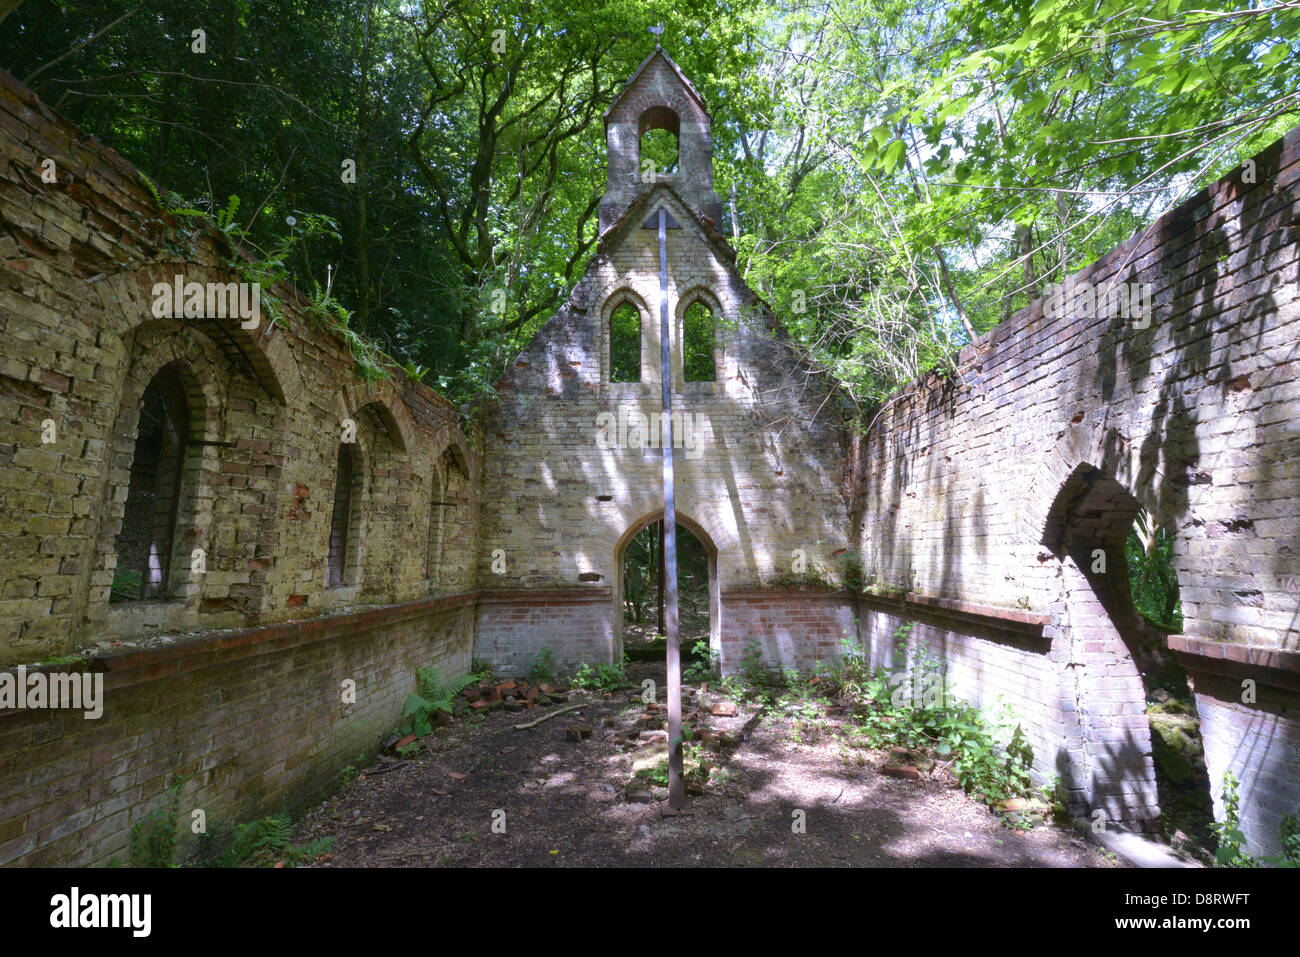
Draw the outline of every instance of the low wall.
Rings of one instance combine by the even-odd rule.
[[[188,841],[192,810],[203,809],[209,829],[257,818],[309,801],[362,753],[372,754],[398,723],[405,696],[416,688],[416,669],[434,663],[446,674],[461,674],[469,667],[473,624],[473,595],[457,595],[260,628],[199,637],[146,649],[133,649],[93,659],[92,667],[104,675],[105,706],[101,718],[87,720],[79,710],[0,711],[0,865],[103,865],[114,859],[128,864],[132,827],[166,804],[173,775],[186,778],[178,801],[182,836]],[[344,681],[355,681],[355,704],[344,703]]]

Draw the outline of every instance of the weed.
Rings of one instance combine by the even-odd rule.
[[[1232,771],[1226,771],[1224,778],[1224,785],[1222,795],[1225,811],[1223,820],[1212,823],[1211,828],[1218,839],[1218,848],[1215,855],[1215,867],[1241,868],[1256,867],[1257,863],[1245,850],[1246,838],[1239,826],[1239,814],[1240,800],[1238,792],[1238,780]]]
[[[707,639],[700,639],[692,646],[692,656],[695,660],[685,668],[682,675],[683,681],[689,684],[697,684],[715,679],[720,671],[720,658],[711,648]]]
[[[168,788],[167,803],[164,807],[151,811],[144,820],[137,822],[132,828],[130,842],[130,861],[132,867],[173,867],[177,840],[178,802],[185,778],[175,775]]]
[[[403,708],[404,722],[398,733],[404,736],[414,733],[420,739],[432,732],[432,720],[437,713],[450,714],[456,696],[467,686],[479,680],[478,675],[465,675],[457,678],[445,679],[437,667],[432,665],[418,670],[419,691],[408,695]]]
[[[623,664],[592,664],[582,663],[572,679],[572,684],[576,687],[585,689],[612,692],[626,685],[628,680]]]
[[[250,867],[270,867],[281,861],[289,867],[309,861],[327,852],[336,839],[332,837],[318,838],[300,846],[292,844],[293,822],[287,813],[281,812],[259,820],[236,826],[231,837],[223,850],[211,858],[209,866],[223,868]],[[221,837],[214,833],[212,842],[221,843]]]
[[[536,683],[553,682],[556,677],[556,656],[550,647],[543,647],[538,653],[533,660],[530,671],[530,678]]]

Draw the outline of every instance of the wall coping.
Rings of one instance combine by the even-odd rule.
[[[820,598],[850,600],[854,597],[852,593],[844,589],[807,586],[743,587],[720,589],[720,597],[725,598],[756,599],[779,597]]]
[[[613,590],[609,585],[596,587],[547,587],[531,589],[508,589],[476,592],[477,602],[498,604],[561,601],[572,603],[604,602],[613,600]]]
[[[984,605],[943,597],[917,595],[892,597],[880,595],[863,594],[858,596],[859,601],[879,610],[922,616],[945,618],[1042,638],[1043,629],[1052,622],[1052,615],[1025,610]]]
[[[1165,640],[1168,648],[1183,655],[1283,672],[1291,676],[1300,676],[1300,650],[1255,646],[1182,635],[1168,635]]]
[[[450,595],[308,619],[299,619],[251,628],[202,633],[146,648],[126,648],[94,655],[79,662],[46,665],[24,666],[27,673],[73,670],[107,673],[106,688],[122,688],[239,659],[272,653],[329,639],[335,640],[426,615],[473,605],[476,593],[463,592]],[[26,709],[0,710],[0,718],[21,713]],[[18,666],[0,670],[13,672]]]

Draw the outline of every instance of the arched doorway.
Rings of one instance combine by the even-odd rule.
[[[1063,735],[1055,766],[1069,804],[1095,822],[1130,830],[1154,830],[1161,813],[1147,710],[1146,682],[1139,662],[1144,660],[1144,636],[1150,627],[1132,602],[1126,545],[1141,507],[1132,494],[1110,475],[1084,463],[1070,474],[1055,497],[1042,538],[1060,560],[1062,614],[1050,654],[1062,667],[1060,693]]]
[[[613,592],[614,647],[616,660],[626,655],[629,659],[662,661],[666,650],[660,613],[661,600],[661,534],[663,527],[663,512],[659,511],[643,518],[628,528],[615,548],[615,582]],[[679,511],[677,515],[679,610],[679,640],[684,662],[697,656],[696,643],[706,642],[715,656],[720,648],[720,593],[718,583],[716,546],[700,525]]]

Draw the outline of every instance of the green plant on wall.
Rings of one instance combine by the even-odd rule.
[[[1277,867],[1290,868],[1300,867],[1300,824],[1294,814],[1285,815],[1281,823],[1279,837],[1282,853],[1256,859],[1246,851],[1247,838],[1240,828],[1240,809],[1239,780],[1230,769],[1224,774],[1222,796],[1224,808],[1223,819],[1212,824],[1211,828],[1218,840],[1219,845],[1215,855],[1215,866],[1227,868],[1252,868],[1264,864]]]
[[[1126,540],[1125,553],[1129,571],[1131,593],[1134,604],[1140,613],[1159,627],[1173,631],[1182,631],[1182,617],[1177,578],[1173,565],[1173,538],[1163,529],[1156,529],[1149,514],[1144,509],[1139,515]]]
[[[185,779],[175,775],[169,784],[165,805],[152,811],[142,820],[132,826],[130,841],[130,866],[152,868],[175,866],[174,859],[177,842],[177,829],[179,809],[179,798]]]

